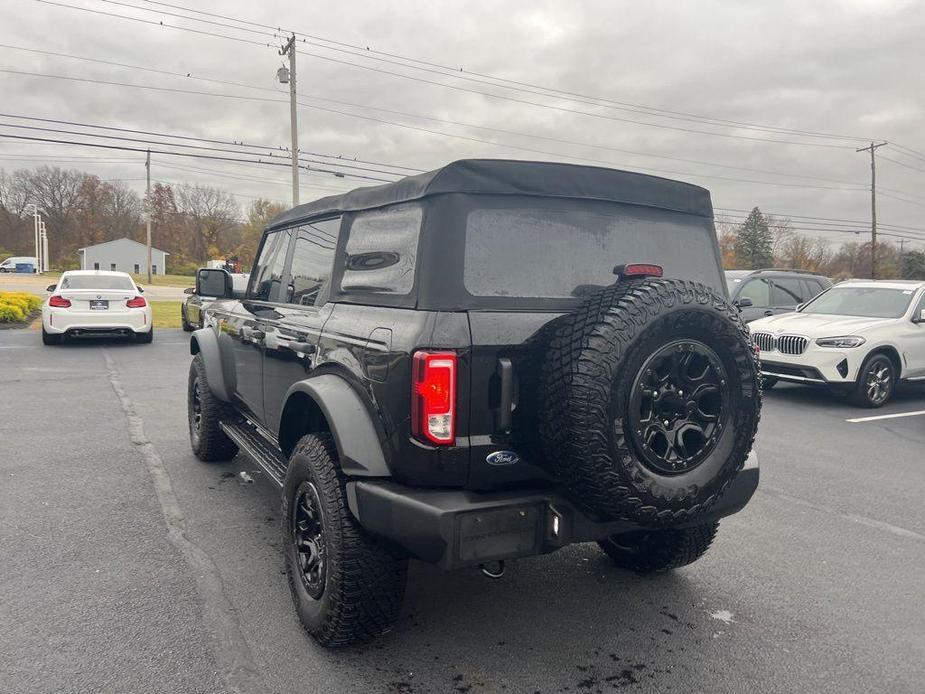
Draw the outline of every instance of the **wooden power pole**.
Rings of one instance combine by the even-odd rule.
[[[876,204],[876,169],[875,150],[880,147],[889,144],[886,142],[876,143],[872,142],[868,147],[856,149],[857,152],[870,151],[871,171],[871,229],[872,233],[871,240],[871,279],[877,279],[877,227]]]
[[[150,149],[146,154],[146,197],[145,201],[146,221],[147,270],[147,283],[150,285],[152,281],[152,250],[151,227],[151,214],[152,212],[150,168]]]
[[[296,51],[295,47],[296,37],[294,33],[280,51],[280,55],[288,54],[289,64],[288,78],[290,95],[291,158],[292,192],[292,206],[299,206],[298,130],[297,114],[296,67]]]

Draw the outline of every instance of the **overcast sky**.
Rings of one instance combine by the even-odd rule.
[[[298,83],[301,102],[342,112],[299,107],[300,149],[425,170],[464,157],[554,159],[656,173],[709,187],[716,209],[761,209],[777,214],[870,221],[869,158],[854,150],[864,142],[773,131],[778,128],[888,141],[925,155],[925,5],[897,0],[672,2],[408,1],[281,2],[166,0],[172,4],[274,26],[374,50],[358,56],[319,45],[299,44]],[[278,45],[273,37],[168,16],[193,13],[142,0],[54,0],[57,5],[31,0],[3,0],[0,10],[0,43],[183,74],[175,76],[0,47],[2,69],[204,92],[201,96],[0,72],[0,111],[7,113],[214,139],[287,146],[289,141],[288,89],[275,81],[282,61],[275,48],[169,28],[175,25]],[[289,174],[286,168],[153,155],[152,176],[160,181],[214,184],[237,194],[243,208],[257,195],[289,203]],[[36,144],[0,138],[0,167],[8,169],[45,164],[72,166],[143,189],[143,155],[73,146]],[[919,228],[918,232],[895,231],[925,239],[925,158],[888,146],[878,150],[879,217],[883,223]],[[303,174],[302,202],[369,181]],[[474,72],[612,101],[587,104],[524,86],[521,91],[478,83]],[[414,69],[384,52],[462,69],[455,77]],[[0,117],[0,131],[64,139],[87,139],[11,128],[8,124],[44,124]],[[639,112],[638,106],[694,115],[674,119]],[[704,122],[700,117],[771,127],[772,131]],[[855,234],[806,230],[837,241],[855,239]],[[381,70],[453,85],[456,89],[386,74]],[[195,78],[242,83],[270,91],[220,84]],[[99,12],[142,18],[154,24],[107,16]],[[238,95],[261,100],[225,98],[214,94]],[[98,11],[67,9],[64,4]]]

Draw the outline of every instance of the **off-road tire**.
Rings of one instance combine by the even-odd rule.
[[[760,415],[761,396],[756,355],[738,310],[710,288],[698,283],[670,279],[623,281],[600,291],[559,322],[548,348],[540,385],[540,433],[544,451],[542,463],[565,487],[574,503],[593,513],[612,519],[628,519],[652,527],[688,522],[710,508],[740,471],[752,447]],[[662,475],[644,463],[632,431],[627,430],[631,389],[648,358],[664,346],[677,340],[695,340],[713,350],[725,372],[729,402],[724,404],[726,422],[702,462],[688,471]]]
[[[339,467],[336,448],[329,433],[302,436],[291,455],[283,490],[283,538],[288,579],[296,610],[303,627],[320,645],[332,648],[367,642],[389,630],[399,614],[406,584],[408,558],[400,550],[370,537],[356,522],[347,505],[344,477]],[[302,582],[294,536],[294,505],[298,491],[305,482],[313,485],[320,503],[324,531],[325,567],[322,592],[318,598],[312,597]]]
[[[202,357],[196,354],[191,362],[188,380],[188,419],[191,447],[198,459],[205,462],[222,462],[230,460],[238,453],[238,446],[225,434],[220,425],[221,420],[230,421],[236,416],[233,407],[215,397],[210,390]],[[198,382],[200,415],[198,431],[195,425],[194,410],[195,390]]]
[[[47,333],[43,326],[42,331],[42,341],[44,345],[48,346],[53,345],[57,345],[61,344],[63,335],[61,334],[57,334]]]
[[[641,573],[651,573],[664,572],[690,564],[702,557],[712,544],[718,529],[718,522],[710,522],[699,526],[656,530],[643,530],[612,537],[598,543],[600,547],[618,567]]]
[[[153,325],[150,330],[144,333],[135,333],[134,337],[134,341],[141,344],[149,344],[153,342],[154,336],[154,330]]]
[[[885,353],[875,353],[867,357],[858,372],[856,384],[848,396],[849,402],[859,407],[872,408],[878,408],[888,403],[892,398],[895,392],[898,373],[891,359]],[[867,380],[872,369],[882,366],[888,370],[890,381],[888,394],[881,400],[872,399],[869,394]]]
[[[187,317],[186,311],[181,305],[181,324],[183,332],[191,332],[194,330],[194,326],[188,322]]]

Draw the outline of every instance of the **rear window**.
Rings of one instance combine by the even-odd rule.
[[[61,279],[59,290],[64,290],[68,289],[75,290],[134,290],[135,286],[129,277],[113,276],[72,275],[74,276],[66,276]]]
[[[668,211],[619,204],[576,202],[572,205],[558,201],[542,202],[534,199],[529,206],[490,207],[471,210],[467,217],[464,281],[467,291],[474,296],[556,298],[579,297],[614,282],[613,267],[625,263],[653,263],[663,266],[665,276],[700,281],[722,292],[724,287],[715,252],[712,220]]]
[[[422,206],[416,203],[398,205],[362,213],[354,218],[349,230],[346,246],[346,262],[341,284],[342,292],[368,292],[384,294],[407,295],[413,287],[416,257],[423,214]]]

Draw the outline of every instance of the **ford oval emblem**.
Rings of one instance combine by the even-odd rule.
[[[491,453],[486,458],[486,462],[491,465],[498,466],[503,466],[516,464],[519,460],[519,456],[515,452],[503,450]]]

